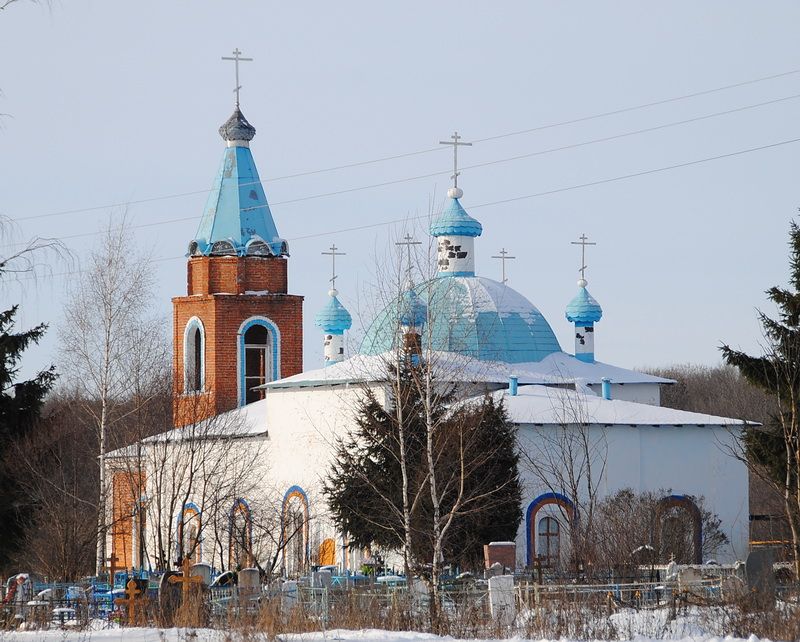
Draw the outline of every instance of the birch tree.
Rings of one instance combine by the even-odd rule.
[[[107,504],[108,494],[105,462],[110,428],[120,417],[119,411],[131,388],[131,356],[140,355],[139,363],[146,363],[149,358],[157,359],[161,355],[143,355],[142,337],[157,335],[163,327],[151,314],[154,280],[149,258],[134,247],[125,218],[110,221],[104,231],[99,244],[90,254],[82,272],[71,289],[65,307],[65,319],[59,333],[63,369],[69,382],[80,398],[86,400],[86,407],[98,436],[99,445],[98,460],[99,470],[97,540],[95,572],[101,573],[106,563]]]

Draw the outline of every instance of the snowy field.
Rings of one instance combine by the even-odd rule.
[[[95,630],[71,631],[60,630],[4,632],[0,634],[0,642],[83,642],[94,640],[101,642],[221,642],[264,642],[268,639],[265,634],[251,633],[243,635],[236,632],[205,629],[106,628]],[[660,642],[665,639],[674,642],[760,642],[758,637],[739,638],[730,636],[711,635],[704,631],[697,614],[682,615],[668,623],[665,611],[643,612],[623,611],[609,617],[620,633],[617,639],[635,642]],[[323,632],[279,635],[280,642],[422,642],[437,640],[457,642],[451,637],[442,637],[425,633],[368,629],[364,630],[331,630]],[[500,640],[482,640],[474,639],[464,642],[497,642],[520,641],[527,639],[517,635]],[[559,642],[573,642],[567,638],[562,638]]]

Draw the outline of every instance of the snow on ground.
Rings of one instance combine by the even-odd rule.
[[[249,634],[240,638],[235,632],[207,629],[109,628],[95,631],[64,631],[60,630],[5,632],[0,633],[0,642],[87,642],[91,640],[99,642],[235,642],[240,639],[246,642],[266,642],[267,637]],[[367,629],[363,630],[330,630],[324,632],[282,635],[278,638],[284,642],[419,642],[435,640],[459,642],[450,637],[442,637],[427,633],[390,631]],[[673,630],[685,632],[674,636],[668,631],[664,637],[653,637],[638,635],[628,638],[622,630],[620,639],[630,639],[634,642],[659,642],[666,639],[675,642],[770,642],[752,636],[746,640],[740,638],[705,635],[690,620],[682,623],[679,617]],[[658,614],[640,612],[633,617],[629,614],[619,613],[612,616],[618,625],[639,623],[656,627],[663,626],[664,622]],[[470,640],[466,642],[520,642],[525,639],[517,636],[502,641],[494,640]],[[641,619],[644,614],[644,620],[654,619],[649,624]],[[565,638],[557,642],[572,642]]]

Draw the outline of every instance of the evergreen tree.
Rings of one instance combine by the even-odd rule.
[[[25,381],[17,381],[21,356],[28,346],[39,341],[47,328],[43,324],[26,331],[13,332],[18,305],[0,313],[0,451],[5,455],[0,464],[0,568],[6,568],[12,555],[18,547],[21,534],[31,513],[32,507],[21,489],[20,476],[26,473],[9,457],[10,445],[32,431],[38,418],[45,397],[55,381],[54,367],[40,372],[32,379]]]
[[[769,393],[776,400],[774,418],[762,429],[749,430],[745,436],[745,448],[748,459],[766,473],[776,488],[780,489],[784,497],[784,504],[792,535],[796,575],[800,580],[800,443],[798,432],[800,428],[800,227],[793,221],[790,226],[790,288],[773,287],[766,291],[769,299],[778,307],[778,316],[775,320],[762,312],[758,313],[765,341],[764,355],[752,356],[724,345],[721,349],[726,363],[736,366],[747,380]]]
[[[367,391],[358,406],[356,425],[352,433],[337,441],[335,459],[324,485],[324,492],[335,523],[348,536],[351,545],[399,550],[404,544],[402,479],[398,416],[402,416],[413,535],[411,557],[419,565],[432,559],[431,515],[432,507],[427,481],[425,413],[419,387],[415,385],[412,369],[426,366],[405,364],[400,367],[399,385],[384,408],[373,391]],[[514,539],[521,519],[521,492],[514,429],[503,407],[488,395],[481,403],[450,409],[446,402],[452,400],[452,394],[445,394],[435,412],[438,427],[436,441],[437,478],[443,481],[442,505],[445,512],[452,507],[458,493],[466,500],[446,538],[444,552],[447,562],[473,566],[482,557],[482,546],[490,541]],[[402,413],[397,413],[397,404],[402,404]],[[467,473],[462,475],[464,461]]]

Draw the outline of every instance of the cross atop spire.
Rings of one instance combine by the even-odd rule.
[[[320,254],[324,255],[331,256],[332,267],[331,288],[333,290],[335,290],[335,281],[338,277],[336,273],[335,265],[336,261],[336,256],[343,256],[347,253],[336,251],[341,248],[336,248],[335,243],[328,249],[331,251],[324,251]]]
[[[585,260],[585,252],[586,246],[592,246],[597,245],[597,242],[588,242],[588,237],[583,233],[579,238],[579,240],[571,242],[571,244],[576,245],[581,245],[581,266],[579,270],[581,274],[581,281],[584,281],[583,285],[585,288],[585,271],[587,267]]]
[[[407,233],[402,241],[394,243],[398,246],[405,246],[407,251],[407,273],[409,281],[411,280],[412,262],[412,256],[411,254],[412,246],[417,245],[421,245],[421,241],[416,241],[411,234]]]
[[[451,197],[458,198],[464,193],[458,187],[457,179],[460,173],[458,170],[457,155],[458,146],[472,146],[472,143],[464,142],[460,142],[461,137],[456,130],[450,138],[450,141],[439,141],[440,144],[447,145],[451,145],[453,148],[454,162],[454,174],[450,177],[454,180],[453,189],[453,193],[458,195]]]
[[[499,255],[495,255],[490,258],[501,259],[502,269],[502,283],[505,284],[508,280],[506,276],[506,261],[509,260],[516,259],[516,257],[509,255],[508,251],[504,247],[499,251]]]
[[[253,58],[249,58],[241,57],[242,52],[237,48],[232,53],[233,57],[222,56],[222,60],[234,61],[235,67],[235,81],[236,83],[234,91],[235,95],[235,105],[238,110],[240,103],[240,96],[239,94],[241,87],[239,80],[239,62],[246,61],[253,61]]]

